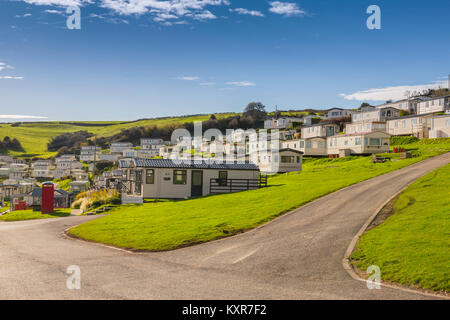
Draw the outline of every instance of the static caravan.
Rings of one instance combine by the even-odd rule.
[[[385,153],[389,152],[390,135],[385,132],[373,132],[371,133],[344,135],[339,135],[331,137],[328,137],[327,142],[329,155],[338,155],[342,154],[359,155],[379,153]]]
[[[345,129],[345,133],[348,134],[355,134],[368,133],[378,131],[386,131],[386,122],[378,121],[364,121],[360,122],[352,123],[347,123]]]
[[[446,115],[437,116],[433,117],[431,121],[432,121],[430,134],[430,138],[437,138],[450,137],[450,114]]]
[[[291,149],[303,152],[304,156],[327,156],[327,146],[326,142],[327,142],[326,138],[320,138],[319,137],[315,138],[301,139],[282,141],[280,146],[284,149]]]
[[[321,123],[309,126],[304,126],[301,130],[301,136],[303,139],[319,137],[324,137],[333,136],[338,133],[339,133],[339,126],[335,124],[331,123]]]
[[[415,115],[402,117],[388,120],[386,125],[388,133],[394,136],[411,135],[420,138],[428,138],[428,133],[431,128],[431,122],[432,114],[425,115]]]
[[[450,110],[450,96],[442,96],[444,97],[439,97],[418,103],[417,113],[419,114],[434,113],[445,112],[446,110]]]
[[[384,107],[382,108],[378,108],[374,110],[370,111],[361,112],[357,112],[352,115],[352,123],[365,121],[368,122],[382,122],[387,120],[388,119],[398,117],[400,116],[400,110],[390,107]]]
[[[185,198],[203,196],[216,193],[234,192],[259,188],[260,174],[259,168],[254,163],[216,163],[212,161],[201,160],[197,161],[187,160],[149,159],[141,159],[137,158],[130,161],[124,161],[120,160],[120,165],[124,173],[124,179],[121,184],[122,199],[125,195],[128,197],[134,197],[146,199],[181,199]]]

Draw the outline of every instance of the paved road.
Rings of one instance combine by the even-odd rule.
[[[324,197],[259,229],[231,238],[170,252],[137,254],[66,238],[62,233],[65,228],[79,224],[93,217],[77,217],[8,223],[0,223],[0,299],[7,299],[231,299],[424,299],[423,295],[387,288],[379,290],[368,290],[363,282],[353,280],[343,268],[341,262],[347,247],[354,236],[366,221],[391,195],[426,173],[450,162],[450,153],[350,187]],[[66,286],[66,268],[70,265],[78,265],[81,269],[81,290],[68,290]]]

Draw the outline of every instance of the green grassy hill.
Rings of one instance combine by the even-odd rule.
[[[415,182],[404,191],[393,204],[392,213],[383,223],[367,232],[361,238],[356,250],[351,257],[352,261],[362,272],[372,265],[380,266],[382,279],[408,286],[428,289],[450,293],[450,194],[448,184],[450,177],[450,164],[428,174]]]
[[[194,116],[190,116],[163,118],[148,119],[136,121],[122,122],[115,121],[107,122],[31,122],[0,124],[0,138],[2,139],[6,136],[13,138],[17,138],[26,152],[10,152],[11,155],[23,157],[51,157],[56,155],[56,153],[47,151],[47,143],[53,138],[64,133],[80,131],[85,130],[94,134],[99,137],[111,136],[119,132],[124,129],[135,127],[156,125],[161,126],[176,124],[182,124],[187,122],[202,121],[208,120],[211,115],[198,115]],[[225,113],[221,114],[216,114],[216,118],[224,118],[235,115],[234,113]]]

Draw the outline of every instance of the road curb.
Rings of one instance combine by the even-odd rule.
[[[443,166],[435,169],[408,183],[405,187],[394,194],[384,203],[379,207],[377,209],[373,215],[369,217],[369,218],[354,237],[347,248],[344,256],[342,262],[343,267],[352,278],[357,281],[366,282],[366,279],[362,278],[355,272],[353,267],[350,262],[350,256],[353,252],[362,235],[381,212],[391,201],[397,197],[404,191],[412,184],[427,174],[436,170]],[[420,294],[426,296],[437,298],[441,298],[450,300],[450,297],[442,294],[419,290],[414,289],[402,286],[384,282],[383,281],[379,284],[384,287],[391,288],[411,293]]]

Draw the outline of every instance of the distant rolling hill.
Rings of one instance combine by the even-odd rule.
[[[91,122],[85,121],[26,122],[16,123],[6,123],[0,124],[0,140],[7,136],[13,138],[17,138],[20,142],[25,152],[10,152],[11,155],[22,157],[51,157],[56,155],[56,152],[49,152],[47,149],[47,143],[55,137],[64,133],[80,131],[85,130],[94,134],[98,137],[105,137],[114,135],[124,129],[135,127],[156,125],[157,126],[162,126],[174,124],[182,124],[188,122],[201,121],[205,121],[209,119],[211,115],[197,115],[193,116],[173,117],[148,119],[127,122],[113,121],[106,122],[96,121]],[[224,118],[235,115],[235,113],[225,113],[221,114],[216,114],[216,118]]]

